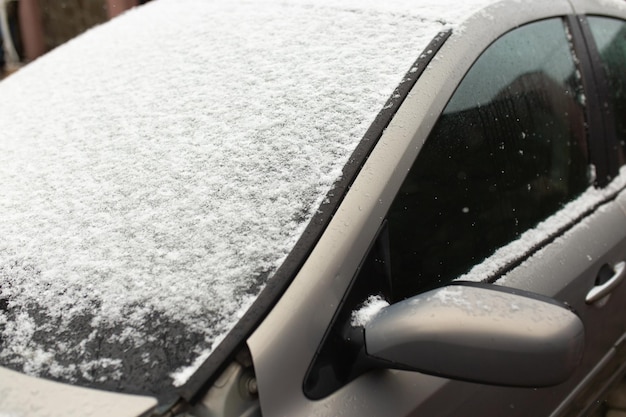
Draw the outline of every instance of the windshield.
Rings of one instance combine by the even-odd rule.
[[[433,16],[445,9],[438,1],[427,5],[428,16],[393,11],[392,2],[383,7],[330,7],[331,2],[308,7],[304,2],[159,0],[127,13],[58,48],[0,83],[0,294],[0,364],[27,373],[85,385],[138,393],[157,393],[183,384],[243,314],[284,260],[332,186],[363,134],[425,45],[449,22]]]

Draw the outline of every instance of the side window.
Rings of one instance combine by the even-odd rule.
[[[612,109],[615,134],[619,142],[622,146],[622,155],[626,154],[626,22],[617,19],[602,17],[588,17],[588,22],[598,50],[600,54],[603,68],[608,82],[609,105]],[[626,161],[622,160],[622,164]]]
[[[588,186],[584,104],[580,75],[576,68],[562,19],[552,19],[523,26],[501,37],[483,53],[461,83],[437,122],[402,186],[388,214],[388,228],[390,255],[391,301],[403,299],[453,280],[490,255],[497,249],[536,225],[585,190]]]

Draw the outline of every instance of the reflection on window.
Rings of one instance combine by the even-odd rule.
[[[609,105],[614,115],[613,119],[615,132],[610,131],[609,135],[615,134],[623,149],[623,154],[626,153],[626,52],[626,22],[616,19],[601,17],[588,17],[590,28],[599,50],[609,86],[608,92],[610,101]],[[608,126],[611,130],[613,126]]]
[[[499,247],[515,239],[578,195],[588,186],[582,87],[561,19],[553,19],[528,25],[513,31],[499,39],[479,58],[456,91],[425,144],[393,204],[388,216],[393,300],[402,299],[454,279],[490,255]]]

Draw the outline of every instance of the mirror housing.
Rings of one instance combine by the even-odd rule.
[[[457,283],[439,288],[383,308],[364,327],[365,353],[369,359],[385,363],[386,368],[410,370],[448,378],[505,386],[536,387],[556,385],[568,379],[580,362],[584,348],[584,327],[579,317],[566,305],[544,296],[490,284],[472,283]]]

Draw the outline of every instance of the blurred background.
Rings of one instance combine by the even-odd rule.
[[[114,17],[133,7],[138,6],[151,0],[0,0],[0,78],[6,76],[15,71],[25,64],[33,60],[91,27]]]

